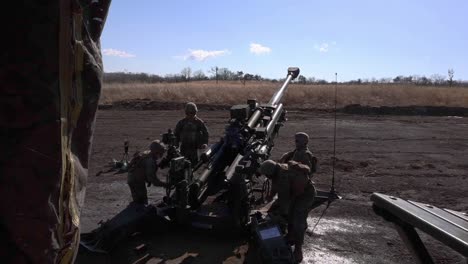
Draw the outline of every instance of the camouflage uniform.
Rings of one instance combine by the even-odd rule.
[[[89,158],[95,118],[102,82],[103,68],[100,49],[100,36],[111,0],[84,1],[68,0],[42,2],[27,0],[10,2],[2,21],[2,33],[3,37],[0,70],[0,145],[2,150],[0,155],[0,254],[2,263],[72,263],[78,250],[80,231],[80,214],[83,204],[89,167]]]
[[[152,184],[156,186],[165,186],[165,183],[159,180],[156,173],[157,173],[158,167],[157,161],[152,153],[151,149],[140,154],[138,153],[139,157],[134,157],[134,159],[130,162],[128,175],[127,182],[130,188],[133,202],[144,204],[148,203],[146,183]],[[158,144],[156,152],[164,153],[164,146],[157,141],[154,141],[150,147]]]
[[[198,150],[203,144],[208,144],[208,140],[209,136],[208,130],[204,122],[199,118],[195,115],[197,111],[196,105],[193,103],[188,103],[185,109],[186,113],[189,112],[194,112],[194,116],[190,117],[188,116],[177,123],[174,133],[176,138],[176,146],[180,146],[180,151],[182,155],[188,159],[194,164],[198,162]]]
[[[304,235],[307,228],[307,218],[312,207],[316,191],[309,177],[310,170],[307,166],[294,161],[291,161],[286,164],[277,163],[268,159],[260,166],[260,172],[272,180],[272,186],[271,195],[278,194],[278,198],[270,208],[270,213],[277,214],[288,220],[288,238],[295,246],[295,250],[296,258],[302,259],[302,247],[304,239]]]
[[[295,134],[296,145],[296,149],[292,151],[286,153],[280,158],[279,163],[286,163],[290,161],[295,161],[307,165],[310,169],[310,175],[316,171],[317,164],[317,160],[307,146],[309,137],[306,133],[300,132]]]

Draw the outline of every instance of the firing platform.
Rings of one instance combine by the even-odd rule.
[[[443,209],[427,204],[420,203],[378,193],[373,193],[371,197],[373,204],[374,211],[388,221],[393,222],[400,236],[419,263],[434,263],[430,255],[415,229],[416,228],[430,235],[459,253],[468,259],[468,214],[447,209]]]

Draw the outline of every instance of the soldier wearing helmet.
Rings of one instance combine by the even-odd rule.
[[[303,132],[299,132],[295,134],[295,144],[296,148],[292,151],[286,153],[280,158],[279,163],[286,163],[292,160],[306,165],[310,168],[310,175],[316,171],[317,163],[317,158],[313,156],[312,152],[309,150],[308,145],[309,138],[308,134]]]
[[[174,133],[176,138],[176,146],[180,147],[180,151],[183,156],[189,160],[194,164],[198,162],[198,149],[205,149],[208,143],[209,135],[207,127],[203,121],[196,115],[198,111],[197,107],[195,103],[190,102],[185,105],[185,113],[186,117],[178,122],[175,129]]]
[[[147,191],[145,184],[158,186],[165,187],[167,183],[160,181],[156,174],[158,169],[157,160],[163,156],[166,150],[165,145],[158,140],[154,140],[149,146],[149,150],[135,153],[129,165],[127,181],[131,191],[133,202],[143,204],[148,204]]]
[[[313,203],[316,192],[311,180],[309,179],[310,171],[309,166],[293,161],[286,163],[278,163],[272,160],[266,160],[260,165],[259,172],[264,175],[272,181],[272,186],[271,191],[266,200],[272,200],[277,193],[279,198],[271,205],[269,212],[276,218],[280,218],[287,222],[287,239],[289,243],[295,246],[294,250],[294,254],[296,261],[301,262],[303,257],[302,248],[305,232],[307,228],[307,217],[312,208]]]

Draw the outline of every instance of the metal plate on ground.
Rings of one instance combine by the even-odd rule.
[[[373,193],[371,199],[377,208],[385,210],[383,212],[389,219],[396,218],[396,221],[401,221],[423,231],[437,239],[465,256],[468,256],[468,220],[464,213],[446,209],[442,209],[435,206],[411,201],[399,198],[378,193]]]

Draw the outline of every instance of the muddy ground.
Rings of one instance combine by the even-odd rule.
[[[309,229],[306,238],[304,263],[413,263],[413,259],[404,246],[392,225],[374,214],[369,197],[374,192],[380,192],[459,211],[468,212],[468,118],[451,116],[445,117],[420,116],[360,115],[338,114],[337,127],[336,155],[338,159],[336,170],[336,189],[344,198],[332,204],[312,234],[311,229],[324,209],[323,205],[312,211],[309,218]],[[130,152],[145,148],[151,140],[157,138],[169,128],[173,128],[183,112],[174,110],[158,111],[100,110],[98,114],[85,206],[82,212],[82,231],[87,232],[95,228],[100,220],[110,218],[123,209],[131,199],[126,183],[126,175],[106,172],[108,163],[114,158],[120,159],[123,152],[123,140],[130,139]],[[241,263],[245,258],[245,239],[231,235],[220,235],[200,233],[186,233],[176,229],[172,234],[153,237],[142,235],[131,239],[110,256],[90,256],[81,251],[77,263],[103,262],[120,263],[132,263],[140,258],[149,263],[158,263],[163,259],[168,263],[180,263],[183,258],[188,263]],[[310,147],[319,159],[319,168],[314,178],[316,185],[328,190],[331,182],[333,147],[333,113],[295,111],[288,113],[288,122],[280,131],[272,157],[277,158],[284,152],[293,148],[293,134],[298,131],[305,131],[311,136]],[[466,263],[461,256],[428,236],[422,236],[437,263]],[[228,117],[228,111],[202,111],[199,116],[208,124],[211,134],[210,143],[215,142],[221,136]],[[162,191],[150,186],[150,199],[155,202],[162,197]],[[132,248],[142,242],[146,243],[146,248],[138,253]]]

